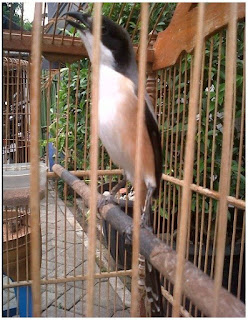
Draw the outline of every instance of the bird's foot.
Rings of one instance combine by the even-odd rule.
[[[124,232],[125,241],[125,245],[131,245],[132,243],[132,237],[133,229],[133,225],[131,225],[127,227]],[[144,212],[143,212],[141,217],[140,228],[143,228],[149,231],[149,232],[153,232],[153,229],[147,225],[146,213]]]
[[[145,229],[151,232],[153,232],[153,231],[152,227],[149,227],[148,224],[147,212],[145,211],[143,211],[141,216],[141,220],[140,227]]]
[[[130,245],[132,244],[132,240],[133,226],[131,225],[127,227],[124,232],[125,244],[126,245]]]
[[[118,203],[114,195],[108,194],[110,195],[104,196],[99,200],[97,206],[98,210],[102,208],[104,206],[108,204],[118,204]]]

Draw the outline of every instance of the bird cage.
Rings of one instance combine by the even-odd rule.
[[[3,3],[3,161],[7,168],[3,179],[8,179],[9,166],[28,162],[30,181],[24,202],[17,201],[7,187],[7,180],[3,182],[4,228],[4,254],[6,258],[3,286],[3,314],[7,316],[78,317],[125,317],[152,316],[151,303],[146,295],[144,260],[148,261],[160,274],[163,313],[165,317],[196,317],[200,316],[245,317],[245,56],[245,3],[53,3],[35,3],[33,20],[30,26],[25,19],[26,8],[23,3]],[[140,226],[140,193],[139,170],[142,156],[138,143],[135,164],[136,179],[133,186],[129,181],[118,192],[118,205],[106,204],[97,209],[97,204],[121,179],[124,171],[112,161],[98,135],[98,116],[99,45],[101,30],[101,15],[106,16],[127,30],[132,42],[139,71],[137,96],[138,100],[137,135],[142,131],[145,91],[149,96],[156,116],[161,139],[163,167],[158,196],[152,203],[152,231]],[[94,51],[92,64],[77,30],[68,23],[68,12],[88,12],[93,18]],[[14,255],[16,264],[15,277],[10,274],[10,260]],[[126,229],[132,226],[132,243],[125,242]],[[20,266],[20,252],[24,252],[24,264]],[[14,240],[15,253],[11,252]]]
[[[23,59],[19,54],[19,58],[15,57],[11,57],[9,53],[3,57],[3,99],[4,102],[3,107],[3,163],[14,163],[29,162],[29,152],[30,140],[29,136],[30,126],[30,111],[28,107],[28,61]]]

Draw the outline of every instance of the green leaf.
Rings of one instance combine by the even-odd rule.
[[[243,81],[243,76],[241,75],[237,75],[236,78],[236,86],[238,87],[242,87]]]

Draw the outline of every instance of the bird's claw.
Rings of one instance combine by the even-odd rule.
[[[126,245],[131,245],[132,241],[133,226],[131,225],[127,227],[124,232],[125,244]]]
[[[153,232],[153,231],[152,227],[150,227],[148,226],[147,217],[147,213],[145,212],[143,212],[141,216],[141,220],[140,227],[145,229],[151,232]]]
[[[104,206],[111,203],[112,204],[117,204],[117,202],[114,196],[113,195],[109,195],[107,196],[103,196],[98,202],[97,206],[98,210],[102,208]]]
[[[126,245],[131,245],[132,241],[133,225],[131,225],[127,227],[124,232],[125,242]],[[152,227],[150,227],[147,225],[145,212],[144,211],[141,217],[140,228],[143,228],[149,231],[149,232],[153,232]]]

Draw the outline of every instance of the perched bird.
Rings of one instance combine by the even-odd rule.
[[[136,133],[137,109],[138,73],[134,50],[128,32],[119,25],[115,23],[104,15],[102,18],[102,31],[100,47],[100,69],[99,92],[99,136],[102,142],[114,163],[120,166],[124,171],[124,179],[110,192],[114,196],[120,188],[125,185],[127,179],[134,184],[135,159],[136,147]],[[142,168],[142,194],[143,214],[143,224],[152,227],[151,214],[151,198],[158,195],[158,190],[162,172],[162,162],[161,141],[155,115],[147,93],[145,99],[145,122],[143,134],[142,157],[141,170]],[[152,316],[163,316],[162,298],[159,274],[147,260],[146,263],[146,278],[145,285],[148,299],[151,303],[151,312]],[[92,27],[93,19],[90,15],[79,12],[67,12],[66,15],[75,19],[66,21],[78,30],[81,38],[87,50],[90,59],[92,59],[93,43]]]

